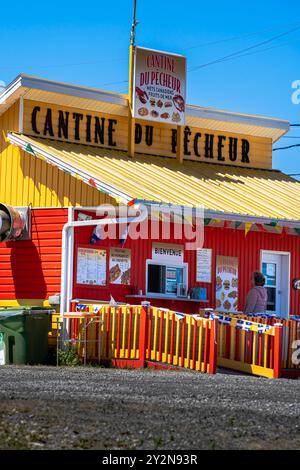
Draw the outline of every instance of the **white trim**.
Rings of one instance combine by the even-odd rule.
[[[104,91],[89,87],[86,87],[59,82],[54,81],[26,75],[19,75],[15,80],[8,85],[0,96],[0,104],[8,99],[20,87],[55,93],[73,96],[86,99],[99,101],[126,106],[127,106],[127,96],[117,93]],[[25,93],[28,90],[24,90]]]
[[[7,99],[19,89],[22,85],[22,76],[18,76],[17,78],[6,87],[0,95],[0,105],[5,103]]]
[[[287,318],[289,318],[290,314],[290,308],[291,288],[291,252],[273,250],[269,250],[261,249],[260,252],[260,269],[262,270],[263,255],[266,254],[285,256],[289,257],[288,258],[288,267],[287,280],[288,284],[287,301]]]
[[[24,115],[24,100],[23,96],[20,96],[19,103],[19,132],[22,133],[23,133],[23,129]]]
[[[187,116],[195,117],[204,119],[213,120],[236,123],[252,126],[260,127],[271,128],[288,131],[290,127],[288,120],[280,120],[275,118],[271,118],[262,116],[243,114],[221,110],[216,110],[216,109],[200,107],[189,105],[187,105]]]
[[[17,76],[14,81],[10,83],[0,95],[0,105],[6,101],[10,97],[22,86],[21,93],[24,95],[28,89],[32,89],[77,97],[92,100],[105,102],[122,106],[128,106],[128,96],[118,93],[103,91],[94,88],[75,85],[30,76],[24,74]],[[186,105],[186,116],[224,122],[241,124],[245,125],[278,130],[282,131],[282,135],[289,131],[289,121],[279,119],[238,113],[190,105]],[[273,140],[275,141],[281,138],[276,135]]]
[[[138,49],[143,50],[160,54],[172,56],[183,58],[187,59],[186,58],[186,56],[179,54],[171,52],[163,51],[154,49],[144,48],[146,47],[135,46],[135,49]]]
[[[177,268],[184,268],[184,280],[186,283],[186,290],[188,293],[189,287],[189,266],[187,262],[179,263],[172,262],[168,263],[167,261],[158,261],[151,259],[147,259],[146,262],[146,271],[145,282],[146,280],[145,291],[146,295],[156,296],[163,299],[164,297],[168,298],[173,297],[173,295],[169,293],[157,293],[149,292],[148,289],[148,266],[151,265],[156,265]],[[174,299],[180,300],[180,297],[177,297],[177,295],[174,295]]]

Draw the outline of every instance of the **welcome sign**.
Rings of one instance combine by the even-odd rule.
[[[160,122],[179,125],[185,125],[186,91],[186,58],[183,56],[137,47],[135,50],[134,67],[133,108],[133,117],[150,121]]]

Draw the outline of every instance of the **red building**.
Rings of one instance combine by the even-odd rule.
[[[2,204],[0,256],[0,305],[48,305],[50,295],[61,294],[61,307],[68,311],[71,300],[101,302],[110,300],[111,296],[117,301],[135,304],[147,299],[153,304],[185,312],[196,312],[199,308],[210,307],[230,313],[243,309],[253,270],[262,270],[266,276],[269,299],[268,310],[287,318],[289,314],[300,314],[300,293],[294,280],[300,279],[300,183],[272,167],[272,145],[288,131],[290,125],[286,121],[214,110],[186,105],[186,126],[128,118],[128,96],[19,75],[0,95],[0,200]],[[117,229],[116,237],[104,240],[104,232],[109,226],[98,227],[99,238],[90,243],[95,227],[90,220],[95,220],[97,207],[106,204],[125,207],[133,201],[154,210],[147,222],[159,227],[158,236],[134,239],[126,232],[126,225],[119,231],[118,212],[111,226]],[[162,226],[172,207],[183,212],[190,208],[186,222],[194,230],[191,208],[203,209],[203,220],[196,229],[197,233],[204,231],[204,244],[188,250],[188,237],[175,238],[173,222],[168,236],[162,234]],[[19,238],[11,228],[16,218],[8,206],[24,212],[27,225]],[[132,129],[134,138],[128,151],[128,136]],[[72,221],[80,221],[74,228]]]

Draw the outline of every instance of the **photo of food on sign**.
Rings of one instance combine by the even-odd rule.
[[[169,123],[175,123],[179,125],[185,125],[185,111],[186,105],[185,101],[186,89],[186,60],[184,56],[173,54],[169,54],[158,51],[136,47],[135,53],[134,72],[133,116],[139,118],[160,122]]]
[[[236,312],[238,307],[238,259],[234,257],[222,256],[217,256],[216,265],[216,308],[218,311],[230,313],[231,312]]]
[[[131,252],[129,249],[115,248],[110,248],[109,269],[109,282],[112,284],[117,284],[130,285],[131,279]]]

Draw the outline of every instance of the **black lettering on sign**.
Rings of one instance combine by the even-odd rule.
[[[65,112],[65,114],[63,111],[59,110],[58,130],[58,137],[62,139],[62,135],[65,139],[68,139],[68,130],[69,116],[69,112]]]
[[[37,117],[37,113],[40,112],[40,108],[39,106],[35,106],[32,111],[31,118],[31,124],[33,132],[37,133],[35,134],[40,134],[39,130],[37,128],[37,121],[36,123]]]
[[[187,125],[184,130],[184,155],[191,155],[191,152],[189,150],[189,144],[190,140],[189,137],[191,136],[191,132],[189,127]]]
[[[249,155],[250,147],[249,141],[245,139],[242,139],[242,163],[250,163]]]
[[[99,143],[103,145],[104,145],[104,132],[105,122],[105,118],[101,118],[101,124],[99,117],[96,116],[95,119],[95,143]]]
[[[229,160],[233,162],[237,160],[237,148],[238,140],[239,139],[230,137],[229,140]]]
[[[223,155],[223,150],[224,146],[223,141],[227,140],[225,136],[218,136],[218,160],[221,161],[225,161],[225,157]]]
[[[75,129],[74,136],[75,140],[80,140],[80,121],[83,120],[83,114],[79,113],[73,113],[73,118],[75,121]]]
[[[151,146],[153,142],[153,126],[146,125],[146,144],[149,146]]]
[[[214,158],[213,153],[214,135],[212,134],[205,134],[205,157],[208,158]]]
[[[47,108],[46,118],[45,119],[44,130],[43,134],[46,136],[48,134],[53,137],[54,137],[53,127],[52,122],[52,110],[49,108]]]
[[[109,122],[108,127],[108,145],[111,146],[116,146],[116,142],[113,139],[113,134],[115,131],[114,125],[118,123],[117,122],[115,119],[109,119],[108,122]]]
[[[91,142],[91,123],[92,117],[91,115],[87,115],[86,118],[86,140],[87,142]]]
[[[196,133],[194,139],[194,152],[197,157],[200,157],[201,156],[199,150],[199,140],[201,137],[201,133]]]
[[[135,144],[140,144],[142,140],[142,126],[138,123],[136,123],[135,126]]]
[[[176,155],[177,139],[177,131],[176,129],[172,129],[171,144],[172,149],[172,153],[175,153]]]

